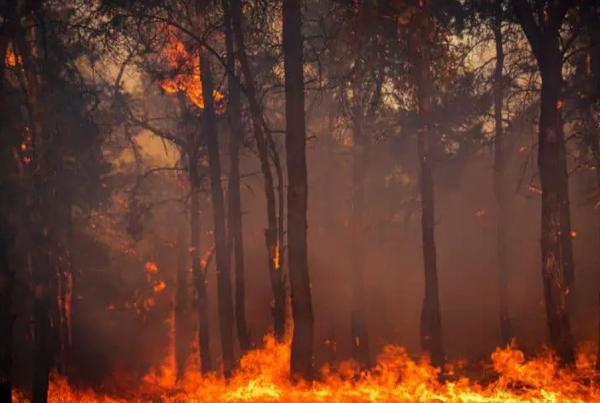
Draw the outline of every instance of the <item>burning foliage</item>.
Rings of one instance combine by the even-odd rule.
[[[173,94],[180,92],[186,94],[189,100],[199,109],[204,109],[204,100],[202,92],[202,81],[200,69],[200,55],[190,52],[182,41],[180,41],[172,30],[167,30],[167,36],[168,40],[160,55],[161,60],[169,67],[168,78],[160,81],[160,85],[163,90],[168,93]],[[213,96],[217,113],[224,113],[225,106],[224,97],[220,92],[214,91]]]

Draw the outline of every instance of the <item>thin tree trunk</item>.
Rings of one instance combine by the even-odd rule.
[[[47,402],[49,375],[51,364],[50,339],[50,326],[49,313],[50,300],[47,273],[39,273],[50,269],[50,257],[48,253],[42,250],[38,250],[33,260],[34,268],[38,273],[34,275],[34,293],[33,312],[34,334],[34,345],[33,349],[34,359],[33,379],[32,402],[37,403],[43,403]],[[44,249],[44,239],[38,239],[34,242],[38,243],[40,249]]]
[[[242,218],[241,203],[239,157],[243,133],[241,118],[241,94],[235,67],[234,49],[229,0],[223,0],[224,19],[227,54],[227,67],[229,71],[228,82],[229,95],[228,112],[230,123],[230,140],[229,144],[230,162],[228,194],[229,200],[229,213],[228,218],[229,232],[229,243],[233,250],[235,279],[235,315],[238,339],[242,354],[250,349],[250,335],[246,321],[245,304],[245,282],[244,249],[242,231]]]
[[[13,343],[13,331],[14,317],[12,311],[13,292],[15,273],[10,265],[9,252],[11,246],[9,240],[13,238],[7,222],[0,218],[0,402],[12,402],[12,365]],[[16,2],[12,2],[5,8],[4,23],[0,30],[0,114],[4,115],[4,77],[5,61],[9,40],[12,35]],[[0,133],[3,132],[5,119],[1,119],[0,124]]]
[[[551,343],[566,364],[574,361],[573,343],[569,320],[569,294],[573,285],[574,271],[569,205],[568,182],[563,128],[561,110],[562,57],[559,50],[558,33],[556,37],[547,39],[544,45],[544,61],[541,68],[542,83],[541,100],[541,111],[539,127],[539,138],[538,161],[542,193],[542,224],[541,228],[542,272],[544,287],[547,317]]]
[[[14,320],[12,310],[12,294],[15,274],[13,269],[10,267],[9,252],[9,231],[5,222],[0,222],[1,227],[0,240],[0,402],[11,402],[12,390],[12,356],[13,334],[13,326]]]
[[[365,197],[366,156],[367,140],[363,131],[362,107],[355,107],[353,113],[353,144],[352,153],[353,157],[352,220],[351,242],[352,256],[352,283],[351,329],[353,352],[353,358],[365,368],[370,366],[368,330],[366,320],[364,286],[365,253],[364,246],[365,238],[364,233]]]
[[[288,179],[288,240],[292,309],[294,324],[291,351],[291,373],[293,378],[300,377],[311,380],[313,373],[313,354],[314,320],[312,308],[307,252],[307,204],[308,188],[307,184],[305,116],[304,100],[303,53],[303,42],[301,30],[301,0],[283,0],[283,45],[285,80],[286,116],[286,152]]]
[[[189,297],[188,275],[187,264],[187,245],[185,232],[181,226],[178,231],[177,240],[178,249],[177,262],[177,278],[175,301],[175,349],[177,378],[179,379],[184,375],[185,367],[190,351],[190,343],[189,308],[190,304]]]
[[[208,53],[202,53],[200,59],[202,83],[202,90],[204,101],[204,108],[202,116],[204,123],[203,128],[208,152],[211,189],[216,259],[218,306],[223,361],[223,372],[225,377],[231,377],[234,361],[233,304],[229,252],[227,245],[225,205],[221,182],[221,171],[217,128],[213,97],[213,80]]]
[[[434,188],[432,168],[432,154],[433,142],[430,131],[431,121],[431,91],[432,79],[430,71],[430,63],[428,38],[430,34],[431,26],[428,13],[430,4],[423,1],[419,5],[415,19],[415,25],[412,30],[411,43],[415,67],[418,109],[420,122],[417,134],[417,143],[419,163],[419,181],[422,215],[421,219],[425,282],[425,293],[421,316],[421,345],[424,351],[430,355],[431,361],[436,367],[444,364],[444,356],[436,258],[435,233]]]
[[[502,345],[508,345],[512,336],[511,322],[508,307],[508,269],[506,253],[507,243],[507,235],[506,231],[508,218],[506,202],[505,169],[504,135],[502,113],[504,94],[503,72],[504,64],[504,59],[502,27],[502,0],[496,0],[496,13],[493,23],[493,28],[496,53],[496,63],[494,75],[494,110],[495,126],[494,149],[494,187],[497,206],[497,221],[496,225],[497,235],[497,261],[499,296],[499,309],[500,339]]]
[[[200,253],[200,204],[199,206],[200,179],[198,171],[198,159],[197,154],[198,150],[196,146],[192,145],[188,151],[188,165],[191,191],[190,212],[190,230],[192,267],[196,291],[197,304],[199,349],[202,373],[206,374],[212,371],[212,361],[210,355],[210,337],[209,328],[206,283],[206,267],[202,267]]]
[[[240,0],[231,0],[231,9],[232,23],[239,61],[244,78],[245,92],[249,103],[252,120],[253,131],[256,140],[260,163],[264,181],[264,188],[267,205],[267,227],[265,231],[265,237],[268,259],[268,268],[274,300],[272,309],[275,335],[278,340],[282,341],[285,335],[286,317],[286,299],[285,278],[281,264],[281,251],[282,246],[278,241],[282,229],[278,228],[278,223],[273,176],[269,161],[269,153],[267,141],[263,129],[262,114],[256,93],[254,80],[246,53],[243,34],[241,26],[242,22],[242,9]]]

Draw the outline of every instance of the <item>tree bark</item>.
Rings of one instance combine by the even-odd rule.
[[[244,77],[245,91],[249,104],[252,120],[252,125],[257,147],[264,183],[264,188],[267,205],[267,227],[265,231],[265,237],[268,260],[268,268],[274,300],[272,310],[275,336],[280,341],[284,340],[286,323],[286,299],[285,278],[281,262],[282,245],[277,241],[281,238],[282,228],[278,228],[278,221],[276,206],[273,176],[269,161],[269,153],[267,140],[263,129],[262,112],[256,93],[254,80],[246,53],[242,28],[242,9],[240,0],[231,0],[231,14],[235,40],[242,73]],[[280,204],[280,216],[283,208]]]
[[[13,335],[13,327],[14,319],[12,311],[12,296],[15,274],[14,270],[10,267],[9,252],[9,236],[10,232],[7,227],[6,222],[0,222],[1,227],[0,240],[0,402],[11,402],[12,390],[12,357]]]
[[[353,352],[353,358],[365,368],[370,367],[368,328],[366,323],[364,285],[364,276],[365,256],[364,245],[365,239],[364,235],[365,227],[364,219],[365,211],[365,189],[367,140],[363,131],[362,107],[355,107],[353,113],[353,122],[352,126],[353,140],[352,154],[353,158],[352,216],[351,225],[352,271],[351,275],[352,283],[351,329]]]
[[[50,307],[52,290],[53,258],[53,247],[51,235],[53,231],[53,213],[55,206],[52,199],[53,192],[49,183],[48,155],[49,141],[44,130],[42,102],[42,84],[40,74],[36,65],[34,46],[36,38],[32,33],[33,41],[26,40],[26,32],[22,26],[17,26],[15,30],[15,44],[22,61],[27,88],[27,107],[31,124],[33,149],[30,173],[33,186],[30,198],[31,211],[30,215],[33,241],[34,245],[32,253],[33,273],[33,326],[34,330],[33,345],[33,369],[32,402],[37,403],[47,403],[48,382],[52,356],[51,351]]]
[[[177,378],[179,379],[184,375],[186,362],[189,356],[191,340],[190,340],[189,309],[190,303],[189,298],[189,294],[187,262],[187,243],[184,228],[179,228],[177,238],[178,251],[177,260],[177,278],[175,301],[175,349]]]
[[[229,251],[227,244],[225,205],[221,182],[220,158],[216,120],[213,97],[213,80],[208,53],[202,53],[200,57],[200,63],[202,82],[202,90],[204,102],[204,108],[202,116],[204,133],[209,159],[209,170],[211,190],[216,260],[218,305],[224,376],[228,379],[231,375],[234,363],[233,337],[233,307]]]
[[[306,139],[305,126],[303,60],[303,42],[301,30],[301,0],[283,0],[283,44],[285,83],[286,115],[286,151],[288,182],[288,232],[289,258],[292,310],[294,325],[291,350],[291,373],[293,378],[300,377],[311,380],[313,373],[313,354],[314,320],[312,306],[307,254],[307,197],[308,193],[305,143]]]
[[[230,163],[228,192],[229,202],[228,224],[229,228],[228,235],[230,247],[233,251],[235,279],[235,315],[238,340],[242,354],[250,349],[250,333],[247,325],[245,309],[245,282],[244,249],[242,230],[242,221],[239,160],[240,148],[243,137],[243,132],[241,118],[241,94],[235,64],[234,45],[229,0],[223,0],[224,19],[227,55],[227,67],[229,71],[228,82],[229,95],[228,110],[230,125],[230,139],[229,143]]]
[[[569,204],[568,184],[563,127],[560,106],[562,58],[558,48],[558,36],[544,45],[546,54],[544,64],[541,70],[542,79],[541,112],[539,127],[539,138],[538,161],[542,192],[542,234],[541,238],[542,254],[542,272],[545,294],[546,309],[551,342],[565,363],[570,363],[574,361],[573,343],[568,316],[568,303],[574,275]],[[554,46],[550,44],[555,41]]]
[[[9,239],[14,238],[13,234],[4,218],[0,218],[0,402],[12,402],[12,365],[13,343],[13,332],[14,316],[12,311],[13,291],[15,276],[15,272],[10,265],[9,251],[11,247]],[[13,33],[16,2],[9,2],[3,11],[4,23],[0,29],[0,114],[4,115],[4,78],[5,60],[9,41]],[[3,118],[0,122],[0,133],[4,131],[5,121]]]
[[[502,114],[504,95],[503,70],[504,66],[504,58],[502,24],[502,0],[497,0],[495,14],[493,22],[493,29],[496,53],[496,62],[494,76],[494,114],[495,126],[494,149],[494,187],[497,206],[496,243],[499,296],[499,308],[500,340],[502,345],[508,345],[512,336],[511,322],[508,307],[508,268],[506,255],[507,241],[507,235],[506,231],[508,216],[506,202],[505,169],[504,135]]]
[[[431,34],[430,16],[428,15],[430,3],[424,1],[419,3],[414,20],[415,24],[411,32],[411,44],[414,61],[419,119],[419,126],[417,134],[417,143],[419,163],[419,182],[422,214],[421,219],[425,282],[425,293],[421,316],[420,335],[422,349],[430,355],[432,364],[436,366],[442,366],[444,362],[444,356],[437,270],[435,236],[434,185],[432,167],[432,154],[433,142],[430,131],[431,121],[431,91],[432,79],[430,69],[429,44],[428,38]]]
[[[568,181],[565,145],[562,117],[562,55],[560,49],[560,27],[571,4],[571,0],[561,0],[547,6],[547,17],[542,18],[542,27],[536,23],[529,3],[523,0],[512,0],[513,7],[538,63],[542,81],[538,145],[538,165],[542,192],[541,233],[542,274],[547,320],[551,344],[563,362],[569,364],[574,362],[573,340],[569,320],[569,301],[574,279],[574,267],[572,251]]]
[[[201,265],[200,244],[200,214],[199,195],[201,182],[198,170],[198,148],[194,143],[193,138],[188,153],[188,170],[191,190],[190,213],[190,228],[192,268],[193,272],[196,291],[196,300],[198,319],[198,330],[199,350],[201,365],[201,371],[205,374],[212,371],[212,362],[210,354],[210,337],[208,317],[207,295],[206,286],[206,268]]]

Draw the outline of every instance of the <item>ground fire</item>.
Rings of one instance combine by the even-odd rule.
[[[152,0],[6,0],[0,2],[0,403],[372,402],[600,402],[600,2],[579,0]]]

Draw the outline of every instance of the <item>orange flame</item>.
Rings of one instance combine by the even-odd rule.
[[[15,67],[20,64],[22,63],[21,57],[16,55],[12,49],[8,49],[5,56],[5,65],[8,67]]]
[[[527,360],[522,352],[514,348],[498,349],[491,354],[494,377],[484,382],[458,376],[460,365],[450,368],[451,378],[439,380],[439,369],[432,367],[427,360],[416,361],[410,358],[402,347],[390,345],[385,347],[372,371],[363,372],[355,362],[345,362],[334,368],[324,367],[318,382],[293,384],[289,379],[290,340],[280,344],[271,336],[266,336],[263,349],[251,351],[241,358],[240,365],[230,380],[226,381],[215,375],[201,376],[197,370],[188,370],[180,381],[175,379],[173,351],[164,361],[161,367],[145,376],[138,386],[139,390],[126,391],[126,396],[106,395],[87,389],[78,389],[70,385],[65,378],[54,376],[49,389],[49,401],[65,403],[86,402],[110,402],[115,403],[157,401],[168,403],[183,402],[430,402],[573,402],[600,401],[600,389],[594,379],[593,354],[578,353],[576,367],[572,369],[561,368],[553,357],[547,354]],[[22,393],[15,392],[13,402],[28,401]]]
[[[275,270],[279,270],[280,268],[280,257],[281,259],[280,252],[280,246],[278,240],[274,246],[273,255],[273,265]]]
[[[200,69],[200,57],[191,53],[187,50],[183,42],[180,41],[173,32],[168,31],[168,41],[161,53],[161,57],[170,69],[175,72],[171,77],[161,81],[160,86],[166,92],[171,94],[181,92],[185,93],[190,101],[196,105],[199,109],[204,109],[204,102]],[[222,113],[224,106],[224,96],[216,90],[213,95],[217,113]]]

